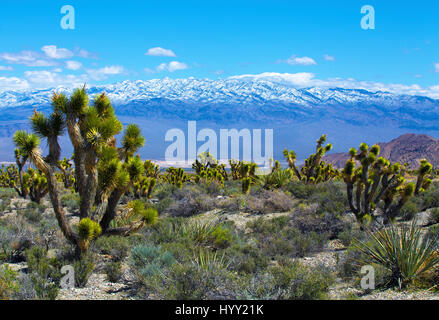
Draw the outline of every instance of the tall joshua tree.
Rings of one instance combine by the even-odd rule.
[[[138,126],[133,124],[127,126],[122,139],[121,147],[117,148],[115,136],[122,131],[123,127],[115,115],[113,107],[105,93],[96,96],[91,106],[84,87],[75,91],[70,98],[62,94],[53,94],[52,100],[53,112],[48,116],[35,111],[31,121],[34,134],[29,134],[24,131],[17,131],[14,136],[14,141],[23,157],[30,159],[38,169],[46,175],[50,198],[59,226],[67,240],[76,246],[78,254],[86,251],[91,241],[101,235],[125,235],[137,231],[146,224],[156,221],[157,213],[150,210],[141,210],[136,213],[139,218],[124,226],[114,228],[110,227],[110,222],[116,218],[118,202],[144,170],[143,164],[139,157],[134,157],[135,152],[145,143]],[[80,198],[80,221],[76,232],[72,227],[61,204],[59,187],[57,183],[55,173],[59,166],[59,162],[61,150],[58,139],[64,132],[66,128],[74,150],[73,157],[76,181]],[[39,144],[39,138],[46,139],[49,151],[47,156],[43,157]]]
[[[426,160],[422,160],[419,168],[417,171],[417,179],[416,183],[406,181],[404,177],[405,173],[405,166],[401,166],[399,163],[391,164],[388,160],[383,157],[378,157],[380,152],[380,148],[377,144],[369,148],[368,144],[362,143],[358,151],[354,148],[349,149],[350,158],[346,163],[345,167],[342,172],[344,180],[347,186],[347,195],[350,208],[359,222],[366,223],[376,217],[376,206],[381,202],[383,203],[382,212],[385,224],[392,222],[398,215],[402,207],[412,195],[421,193],[430,186],[431,181],[428,177],[432,170],[432,165]],[[357,161],[360,165],[356,168]]]

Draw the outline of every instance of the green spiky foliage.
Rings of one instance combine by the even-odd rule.
[[[343,178],[347,186],[347,193],[349,205],[351,210],[355,215],[358,221],[362,223],[367,223],[376,218],[376,209],[379,203],[383,204],[381,209],[383,217],[384,225],[392,222],[399,214],[402,207],[411,196],[424,190],[430,185],[431,181],[427,176],[431,170],[431,165],[427,161],[423,161],[418,171],[417,183],[407,182],[404,177],[407,168],[398,163],[392,164],[388,160],[383,157],[379,157],[380,149],[379,145],[374,145],[369,148],[368,144],[362,143],[358,151],[354,147],[349,150],[350,158],[346,163],[342,172]],[[358,162],[360,166],[356,167]]]
[[[437,251],[438,237],[427,237],[423,235],[422,228],[416,227],[416,221],[413,221],[410,226],[403,226],[398,228],[393,225],[380,230],[374,233],[369,233],[370,241],[364,242],[354,239],[354,246],[364,254],[364,257],[359,259],[362,264],[367,265],[374,263],[378,264],[385,268],[390,274],[389,285],[397,285],[401,288],[405,287],[409,285],[426,273],[436,270],[439,264],[439,256]]]
[[[259,180],[258,175],[257,177],[256,171],[258,167],[256,163],[240,161],[236,160],[229,160],[232,178],[234,180],[241,180],[242,186],[242,193],[247,194],[250,192],[251,186]]]
[[[330,180],[335,178],[339,176],[340,172],[331,165],[333,164],[326,164],[322,159],[328,151],[332,150],[332,144],[328,144],[324,145],[326,141],[326,135],[322,135],[316,142],[316,153],[310,155],[305,161],[304,165],[299,170],[296,164],[296,155],[293,150],[289,151],[286,148],[283,153],[290,167],[293,171],[299,180],[307,184],[316,184]]]
[[[251,178],[247,177],[242,179],[242,192],[247,195],[248,194],[250,193],[251,186],[252,182]]]
[[[0,171],[0,186],[6,188],[15,188],[19,180],[19,174],[18,169],[15,164],[11,164],[7,166],[1,164]]]
[[[48,189],[47,180],[45,176],[41,170],[36,170],[30,167],[23,175],[22,179],[23,183],[22,188],[26,195],[29,195],[30,200],[39,204],[42,198],[48,193]]]
[[[23,131],[18,131],[14,137],[21,159],[28,159],[46,176],[51,202],[60,228],[67,240],[76,246],[78,255],[89,247],[83,245],[81,236],[72,227],[61,204],[61,195],[55,174],[59,169],[60,147],[58,141],[66,129],[73,147],[73,154],[74,176],[81,201],[79,212],[81,221],[85,219],[89,219],[98,224],[101,229],[100,235],[125,235],[138,230],[145,224],[144,220],[137,220],[128,225],[112,228],[109,223],[117,217],[117,210],[121,197],[129,190],[133,183],[144,171],[143,162],[137,157],[133,156],[144,143],[144,139],[141,135],[139,128],[134,123],[127,126],[122,137],[121,147],[118,148],[115,136],[122,132],[123,126],[116,116],[110,101],[105,93],[96,95],[91,105],[84,86],[74,91],[70,97],[54,93],[52,100],[53,112],[48,116],[36,111],[31,118],[31,122],[34,134],[29,134]],[[49,152],[46,158],[42,156],[38,137],[47,140]]]
[[[293,174],[292,170],[290,168],[284,169],[282,169],[278,160],[274,161],[274,166],[272,166],[271,172],[263,177],[263,187],[270,190],[275,189],[281,188],[285,185],[290,181],[291,181]]]
[[[249,194],[250,192],[251,187],[255,182],[258,178],[257,179],[256,171],[258,167],[256,163],[247,163],[243,162],[240,166],[240,175],[242,183],[242,192],[245,194]]]
[[[154,164],[151,160],[147,160],[144,162],[145,176],[148,177],[157,179],[159,175],[160,171],[159,165]]]
[[[135,180],[133,184],[133,194],[136,199],[145,198],[150,199],[153,191],[156,186],[159,173],[160,172],[159,165],[155,165],[152,161],[146,160],[143,164],[144,169],[144,173]]]
[[[16,146],[20,145],[23,147],[18,148],[18,147],[14,149],[16,163],[18,170],[18,179],[15,184],[14,187],[20,197],[26,198],[27,194],[25,191],[23,184],[23,170],[25,165],[29,158],[28,150],[32,150],[35,146],[38,146],[40,142],[38,137],[34,134],[28,135],[24,130],[20,130],[14,133],[13,140]]]
[[[96,222],[89,218],[84,218],[82,219],[81,219],[77,226],[78,232],[78,242],[82,252],[83,252],[87,251],[92,240],[94,240],[100,236],[102,231],[101,227],[100,227],[99,223]]]
[[[65,157],[63,159],[58,162],[58,167],[61,171],[56,173],[58,180],[63,183],[65,188],[70,190],[73,192],[77,192],[77,186],[75,176],[75,174],[72,162],[73,161],[73,157],[69,159]]]
[[[127,204],[127,208],[124,212],[111,222],[112,228],[117,228],[124,225],[131,224],[136,221],[140,221],[147,226],[151,226],[157,223],[158,219],[158,211],[154,208],[149,207],[145,208],[145,204],[140,200],[136,199],[136,200],[131,201]]]
[[[229,163],[233,180],[237,180],[241,179],[241,167],[243,163],[242,161],[233,160],[229,160]]]
[[[181,189],[182,188],[184,183],[189,180],[188,176],[182,168],[177,168],[171,167],[167,169],[166,168],[166,173],[164,176],[164,180],[169,183],[176,186]]]
[[[224,164],[220,164],[209,152],[204,152],[198,156],[198,157],[192,165],[192,168],[196,171],[195,182],[198,183],[202,182],[211,183],[216,183],[223,188],[224,185],[224,181],[228,180],[228,176]]]

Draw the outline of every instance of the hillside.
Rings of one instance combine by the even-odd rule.
[[[439,164],[439,140],[430,136],[423,134],[416,134],[408,133],[400,136],[392,141],[385,143],[377,143],[380,145],[381,149],[380,155],[387,158],[392,162],[408,163],[410,168],[416,168],[419,164],[419,160],[425,158],[437,168]],[[332,163],[339,168],[343,168],[346,161],[349,157],[348,153],[336,153],[325,156],[325,161]]]

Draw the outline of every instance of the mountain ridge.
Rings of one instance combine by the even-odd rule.
[[[388,142],[380,142],[376,143],[380,146],[380,155],[390,160],[391,162],[408,163],[409,168],[413,169],[418,167],[421,159],[427,159],[435,168],[439,167],[439,139],[423,134],[406,133]],[[331,163],[338,168],[343,168],[346,162],[350,157],[348,152],[338,153],[329,154],[324,157],[324,161]]]

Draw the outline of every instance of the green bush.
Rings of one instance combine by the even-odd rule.
[[[122,275],[122,270],[121,272],[122,266],[122,265],[120,261],[109,261],[105,266],[105,271],[108,281],[115,283],[119,281],[121,279]]]
[[[61,204],[63,207],[67,207],[70,212],[74,212],[80,209],[80,198],[78,194],[76,193],[68,192],[61,196]]]
[[[307,300],[326,299],[328,290],[334,283],[334,277],[328,269],[322,266],[311,268],[297,262],[287,265],[282,265],[269,268],[268,272],[255,274],[250,280],[247,286],[242,289],[241,297],[245,299],[252,299]]]
[[[404,205],[401,209],[400,215],[404,221],[408,221],[412,220],[419,211],[419,210],[416,203],[412,201],[408,201],[408,202],[404,204]]]
[[[290,218],[288,217],[279,217],[277,218],[269,219],[265,220],[260,218],[246,225],[252,229],[251,235],[256,240],[258,248],[266,255],[273,258],[277,256],[302,257],[322,249],[328,238],[326,234],[318,233],[314,231],[303,233],[297,228],[289,224]]]
[[[143,280],[151,276],[154,276],[158,274],[165,268],[175,263],[175,259],[173,255],[169,252],[163,249],[159,246],[149,245],[136,246],[136,247],[132,249],[130,257],[130,264],[134,271],[138,276],[142,280]]]
[[[37,297],[40,299],[49,300],[53,300],[57,297],[59,290],[59,283],[61,276],[60,269],[61,267],[59,261],[55,258],[49,259],[47,256],[47,252],[45,248],[34,246],[26,251],[26,259],[29,270],[31,281]]]
[[[232,241],[232,237],[230,231],[226,228],[220,225],[216,227],[213,231],[211,235],[211,237],[213,244],[216,248],[224,248],[228,246],[229,246]]]
[[[435,224],[439,223],[439,208],[434,208],[430,211],[429,222],[431,224]]]
[[[88,282],[88,280],[92,273],[95,267],[95,258],[92,252],[86,252],[88,253],[83,253],[79,259],[75,261],[74,260],[73,266],[75,274],[75,283],[77,287],[82,288],[86,286]]]
[[[13,299],[14,295],[20,290],[19,286],[18,273],[10,268],[8,265],[0,265],[0,300],[8,300]]]
[[[111,255],[114,261],[120,261],[127,257],[129,253],[130,247],[129,239],[127,237],[119,236],[104,236],[99,238],[94,242],[94,246],[99,253],[104,254]]]

